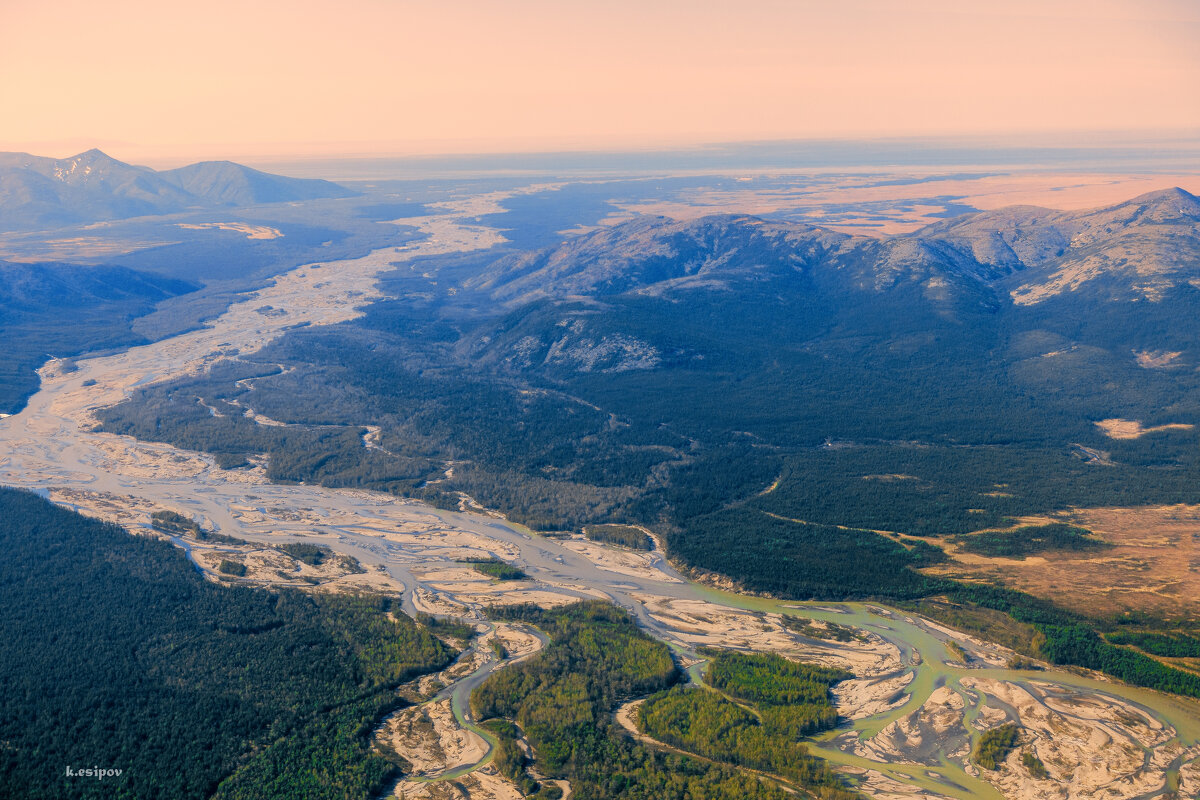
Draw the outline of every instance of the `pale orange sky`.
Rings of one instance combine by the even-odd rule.
[[[148,161],[328,154],[401,154],[664,146],[739,140],[1086,131],[1200,131],[1200,3],[1195,0],[632,0],[286,0],[108,0],[0,0],[0,149],[63,156],[97,145],[120,158]]]

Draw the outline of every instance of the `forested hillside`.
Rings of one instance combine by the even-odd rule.
[[[1065,214],[1017,209],[962,218],[901,239],[877,240],[733,215],[694,220],[638,219],[532,253],[498,251],[428,260],[385,279],[386,299],[351,324],[292,332],[251,359],[145,391],[101,416],[109,430],[216,452],[229,464],[266,452],[272,478],[365,486],[457,506],[459,491],[538,529],[577,529],[596,523],[641,523],[665,534],[674,555],[694,565],[730,575],[752,588],[799,597],[914,597],[934,586],[909,568],[937,561],[936,549],[909,539],[902,547],[873,531],[928,537],[966,534],[1020,515],[1080,506],[1200,501],[1198,431],[1179,427],[1134,439],[1110,439],[1094,423],[1112,417],[1195,426],[1200,419],[1200,332],[1175,321],[1200,315],[1200,267],[1178,258],[1155,273],[1153,283],[1099,258],[1107,243],[1127,258],[1175,243],[1185,255],[1195,245],[1193,199],[1176,192],[1147,196],[1108,210]],[[1093,266],[1068,291],[1055,276],[1081,259]],[[240,416],[247,407],[293,427],[268,429]],[[1035,303],[1011,293],[1038,280],[1048,287]],[[358,440],[366,425],[380,426],[379,448],[364,449]],[[229,413],[215,418],[197,399]]]
[[[1017,593],[957,583],[919,571],[942,560],[941,540],[1016,555],[1048,542],[968,536],[1020,516],[1080,507],[1200,503],[1200,327],[1178,324],[1200,316],[1200,258],[1195,197],[1166,191],[1093,213],[1011,209],[941,223],[907,237],[879,241],[746,217],[635,220],[532,253],[495,251],[427,260],[392,274],[382,285],[389,296],[350,324],[292,332],[250,359],[225,363],[210,373],[142,390],[130,402],[100,413],[107,430],[214,451],[230,466],[265,452],[272,478],[371,487],[455,507],[465,494],[537,529],[580,529],[599,524],[640,524],[662,535],[676,560],[732,577],[747,589],[795,598],[870,598],[907,603],[934,596],[1011,615],[1030,631],[1022,647],[1054,661],[1098,668],[1136,683],[1191,694],[1199,691],[1194,678],[1099,637],[1111,621],[1081,619]],[[1170,427],[1135,438],[1110,438],[1096,422],[1117,419]],[[241,414],[249,407],[290,427],[262,427]],[[362,446],[366,425],[378,425],[377,447]],[[1060,546],[1096,546],[1089,539],[1057,537]]]
[[[219,586],[204,580],[183,553],[168,543],[141,537],[54,506],[29,493],[0,488],[0,694],[0,783],[6,796],[35,799],[100,798],[370,798],[397,768],[368,750],[363,729],[400,701],[392,690],[400,682],[444,666],[453,655],[444,644],[379,598],[313,595]],[[119,777],[67,777],[66,767],[121,770]]]
[[[198,289],[193,283],[120,267],[102,266],[90,267],[53,263],[23,264],[0,262],[0,331],[5,339],[0,355],[0,413],[15,413],[39,384],[36,371],[50,357],[67,357],[86,352],[145,343],[145,338],[132,330],[132,320],[150,312],[159,301]]]

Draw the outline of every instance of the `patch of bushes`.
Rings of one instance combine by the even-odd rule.
[[[643,530],[634,526],[614,524],[587,525],[582,530],[586,537],[594,541],[614,544],[632,549],[647,551],[653,548],[652,540]]]
[[[527,575],[519,568],[497,559],[473,559],[460,562],[468,564],[478,572],[499,581],[512,581],[525,579]]]
[[[279,550],[301,562],[313,566],[320,566],[333,552],[327,547],[304,543],[287,543],[275,546]]]
[[[1014,724],[1005,724],[985,731],[981,736],[972,754],[972,759],[981,766],[990,770],[996,770],[1015,746],[1019,738],[1019,727]]]
[[[1038,526],[1025,526],[1006,531],[988,531],[957,537],[965,551],[985,556],[1021,559],[1030,554],[1053,551],[1065,551],[1080,552],[1097,550],[1111,547],[1108,543],[1092,537],[1091,532],[1086,529],[1061,523],[1052,523]]]

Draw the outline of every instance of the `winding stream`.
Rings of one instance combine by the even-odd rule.
[[[722,604],[754,610],[790,614],[862,628],[900,647],[908,670],[916,675],[906,689],[906,702],[890,711],[853,721],[852,730],[866,740],[920,708],[938,686],[951,686],[966,702],[965,722],[969,726],[985,702],[996,703],[981,692],[965,689],[960,681],[964,678],[1001,680],[1028,689],[1033,684],[1066,687],[1097,695],[1105,695],[1129,702],[1160,723],[1174,729],[1175,735],[1158,747],[1176,744],[1186,749],[1200,744],[1200,702],[1150,690],[1083,676],[1062,670],[1018,670],[991,667],[975,668],[948,663],[946,642],[912,614],[876,604],[846,603],[831,609],[828,603],[779,602],[702,589]],[[990,784],[967,773],[962,767],[939,752],[939,765],[907,764],[885,764],[850,753],[834,744],[846,732],[840,728],[814,741],[810,747],[834,764],[878,771],[900,782],[959,798],[992,798],[1002,800],[1005,796]],[[1170,783],[1178,771],[1178,766],[1167,771],[1162,789],[1147,796],[1167,795]],[[972,745],[979,736],[975,730]]]
[[[959,799],[1005,797],[990,783],[969,773],[943,749],[935,748],[922,763],[883,762],[853,752],[854,740],[868,740],[922,707],[937,688],[947,686],[964,700],[964,723],[957,739],[977,739],[979,730],[970,724],[984,709],[1003,705],[963,681],[994,679],[1025,688],[1112,697],[1132,705],[1171,730],[1170,738],[1147,750],[1147,763],[1155,750],[1192,748],[1200,743],[1200,703],[1059,670],[1024,671],[950,663],[946,635],[916,616],[877,605],[780,602],[714,590],[685,581],[659,554],[638,574],[617,573],[563,545],[491,516],[445,511],[378,493],[267,483],[261,472],[219,469],[211,458],[171,447],[92,431],[91,410],[118,402],[136,387],[204,369],[230,352],[252,353],[296,324],[331,324],[355,317],[358,308],[378,296],[376,278],[412,257],[490,247],[500,236],[475,222],[507,195],[498,192],[444,204],[441,215],[402,221],[422,229],[427,239],[402,249],[386,248],[360,259],[299,267],[233,306],[203,329],[116,354],[77,361],[78,371],[59,375],[52,365],[43,371],[42,387],[21,413],[0,421],[0,483],[37,489],[86,513],[105,513],[131,528],[147,527],[149,507],[166,507],[196,516],[210,529],[253,542],[315,541],[383,571],[403,588],[403,608],[415,613],[420,589],[454,600],[453,593],[424,581],[430,569],[456,567],[454,542],[470,540],[520,566],[542,591],[574,598],[602,596],[630,611],[642,627],[680,652],[695,655],[688,642],[640,601],[638,595],[699,601],[729,608],[798,616],[862,628],[899,648],[902,671],[914,673],[904,701],[889,710],[857,720],[811,744],[829,761],[852,770],[868,770],[909,787]],[[494,742],[469,719],[469,692],[512,659],[492,659],[439,694],[450,698],[458,723]],[[1191,752],[1163,772],[1162,787],[1138,797],[1164,796]],[[492,747],[481,761],[438,777],[455,778],[490,761]],[[268,317],[254,310],[267,303],[287,314]],[[459,597],[461,604],[478,615],[483,604]]]

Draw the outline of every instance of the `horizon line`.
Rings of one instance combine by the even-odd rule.
[[[1200,129],[1188,128],[1168,129],[1083,129],[1071,131],[782,137],[669,142],[629,142],[527,145],[512,143],[460,148],[448,147],[399,148],[380,142],[328,142],[255,144],[239,143],[199,143],[185,146],[140,144],[130,142],[80,139],[36,142],[16,142],[0,144],[1,152],[65,160],[95,150],[128,163],[139,161],[158,164],[245,159],[266,163],[279,162],[395,160],[425,161],[459,159],[577,156],[603,156],[718,153],[722,151],[764,149],[792,146],[893,146],[930,144],[949,145],[981,150],[1023,150],[1046,149],[1083,153],[1108,148],[1139,148],[1151,145],[1173,144],[1200,152]],[[123,150],[140,152],[144,155],[110,155]],[[52,150],[65,155],[40,155]]]

